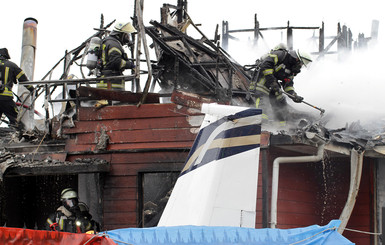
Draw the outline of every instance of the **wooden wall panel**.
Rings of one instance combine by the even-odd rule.
[[[98,110],[91,107],[84,107],[79,110],[79,121],[109,120],[112,119],[118,120],[122,119],[137,118],[152,118],[156,117],[160,118],[171,117],[178,117],[181,115],[197,115],[201,114],[198,110],[194,109],[190,109],[185,107],[181,107],[171,103],[169,104],[144,104],[139,107],[134,105],[110,106],[104,107]]]
[[[137,188],[133,187],[128,187],[124,188],[108,188],[104,193],[104,200],[110,200],[108,201],[115,200],[131,200],[136,199],[137,192]]]
[[[313,207],[317,204],[314,202],[308,202],[296,197],[292,197],[296,199],[286,200],[280,200],[278,208],[279,212],[286,213],[305,214],[314,215],[318,215],[317,209],[316,211]]]
[[[278,215],[277,224],[278,222],[277,228],[294,228],[303,227],[319,223],[319,216],[315,214],[312,215],[299,213],[291,212],[279,212]]]
[[[120,106],[109,106],[96,110],[92,108],[79,108],[79,120],[75,122],[76,127],[62,130],[71,137],[67,140],[66,149],[69,153],[68,159],[85,158],[92,156],[108,159],[111,165],[110,173],[104,175],[103,198],[104,215],[103,219],[104,229],[113,229],[138,226],[140,216],[138,212],[139,198],[138,175],[143,172],[181,171],[196,135],[203,117],[199,111],[178,106],[174,104],[146,104],[139,107],[134,105]],[[102,151],[94,152],[102,131],[106,132],[109,137],[108,147]]]
[[[144,163],[146,164],[139,163],[133,164],[135,163],[127,164],[114,164],[111,168],[111,170],[109,174],[110,176],[129,175],[137,175],[139,171],[142,172],[156,172],[160,170],[167,171],[179,171],[183,168],[184,164],[184,163],[180,162],[178,163],[152,163],[154,164]]]
[[[328,223],[333,219],[338,219],[345,204],[349,188],[350,176],[350,156],[342,159],[328,159],[323,163],[303,163],[281,164],[280,169],[279,184],[277,228],[281,228],[285,229],[311,225],[315,224],[324,225]],[[347,228],[355,229],[365,231],[370,231],[373,219],[371,209],[372,190],[373,188],[371,179],[370,168],[371,160],[365,158],[360,189],[352,215],[348,223]],[[343,235],[356,244],[370,244],[370,235],[356,233],[345,231]],[[280,150],[276,150],[270,153],[269,164],[269,200],[271,197],[271,172],[273,160],[278,156],[289,156],[294,154]]]
[[[136,200],[127,200],[118,199],[114,200],[105,200],[104,203],[105,213],[125,213],[127,216],[127,214],[132,212],[132,210],[136,210],[137,208],[136,204]]]
[[[175,149],[189,149],[192,145],[191,141],[181,141],[177,142],[156,142],[138,143],[116,144],[108,144],[106,151],[127,151],[136,152],[141,150],[166,149],[164,150]],[[76,139],[68,139],[65,149],[68,152],[78,152],[80,153],[97,151],[96,147],[96,143],[81,144],[77,144]]]
[[[130,154],[129,158],[126,154],[128,153],[116,153],[112,155],[112,157],[111,161],[117,164],[144,163],[142,164],[149,163],[151,164],[156,163],[165,163],[185,161],[186,158],[189,151],[187,148],[185,151],[161,151],[143,152],[140,154]]]
[[[266,228],[264,227],[263,226],[263,216],[265,211],[263,208],[263,202],[265,201],[263,198],[263,161],[262,157],[264,153],[263,154],[264,149],[260,149],[259,167],[258,174],[258,185],[257,190],[256,217],[256,222],[255,227],[258,228]],[[267,137],[264,137],[266,142]]]
[[[74,128],[63,128],[63,133],[68,134],[78,134],[94,132],[103,129],[107,131],[112,131],[135,130],[151,129],[168,128],[189,128],[193,126],[189,122],[192,117],[180,116],[177,117],[173,117],[173,121],[168,117],[162,118],[158,118],[157,117],[155,121],[154,118],[132,119],[127,119],[115,120],[115,119],[99,121],[77,121]]]
[[[195,138],[195,134],[192,134],[190,128],[179,128],[175,129],[160,129],[154,130],[150,129],[146,130],[138,130],[118,131],[106,132],[109,137],[109,144],[134,143],[162,142],[193,141]],[[78,134],[75,141],[77,145],[86,144],[94,144],[98,143],[101,134],[100,130],[96,132]]]
[[[129,187],[137,187],[137,180],[136,176],[107,176],[105,180],[105,189],[110,188]]]
[[[136,222],[137,222],[135,213],[129,213],[125,212],[121,213],[116,212],[112,213],[106,212],[104,214],[104,219],[108,221],[109,222],[104,225],[105,230],[115,229],[119,228],[123,228],[136,227]]]

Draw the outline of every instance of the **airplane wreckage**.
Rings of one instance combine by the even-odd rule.
[[[90,86],[101,78],[84,76],[83,68],[89,42],[94,36],[103,37],[114,22],[104,26],[104,20],[97,32],[78,47],[67,53],[42,80],[25,83],[36,86],[38,95],[45,96],[46,116],[31,128],[21,131],[10,128],[0,128],[1,138],[0,164],[1,190],[1,226],[43,230],[46,217],[57,207],[61,190],[70,186],[78,190],[81,200],[89,204],[92,216],[102,224],[103,231],[128,227],[147,227],[156,226],[180,172],[201,126],[204,116],[202,105],[213,103],[251,108],[256,104],[247,92],[253,72],[237,63],[219,44],[219,35],[215,33],[215,40],[211,40],[204,35],[182,7],[165,4],[161,10],[161,22],[151,21],[151,26],[144,26],[141,17],[140,8],[136,8],[136,50],[131,49],[133,56],[140,57],[141,45],[145,52],[146,60],[135,59],[137,73],[120,77],[131,82],[131,92],[98,89]],[[368,244],[378,240],[383,218],[381,209],[385,200],[384,183],[384,140],[382,131],[368,131],[357,122],[340,129],[327,129],[322,117],[299,112],[293,109],[293,120],[285,128],[275,129],[268,120],[262,121],[260,137],[260,157],[257,158],[255,204],[252,222],[237,225],[258,228],[295,228],[314,224],[325,225],[332,219],[342,220],[338,231],[350,240],[359,244]],[[45,80],[63,60],[64,72],[59,80]],[[77,79],[69,74],[71,65],[79,65],[83,78]],[[92,103],[100,99],[114,101],[113,105],[95,108]],[[49,103],[63,105],[59,114],[53,115],[47,107]],[[27,18],[23,26],[27,29],[36,28],[37,20]],[[201,34],[200,40],[186,34],[186,28],[193,28]],[[53,92],[58,88],[62,88],[62,97],[53,99]],[[156,61],[150,60],[148,47],[153,49],[157,57]],[[140,86],[140,76],[148,76],[143,90]],[[147,63],[147,71],[140,70],[141,62]],[[372,233],[368,234],[352,232],[356,229]],[[146,36],[151,38],[152,44],[148,46]],[[154,87],[159,85],[160,91],[155,94]],[[27,31],[23,34],[31,35],[37,31]],[[23,116],[31,112],[20,110]]]

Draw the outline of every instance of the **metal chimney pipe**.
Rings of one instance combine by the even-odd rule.
[[[29,80],[33,80],[35,64],[36,41],[37,39],[37,20],[33,18],[27,18],[24,20],[23,29],[22,52],[21,57],[20,68],[23,69]],[[21,100],[21,102],[30,107],[30,110],[24,109],[26,108],[21,108],[19,113],[22,115],[21,122],[25,125],[25,129],[28,131],[33,129],[35,125],[34,118],[34,105],[32,105],[33,99],[29,92],[24,86],[20,85],[18,87],[18,95]],[[27,110],[25,113],[23,110]]]

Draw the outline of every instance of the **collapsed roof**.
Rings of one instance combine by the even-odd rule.
[[[229,54],[219,46],[218,40],[211,40],[202,33],[188,16],[185,21],[175,25],[162,19],[161,23],[154,21],[149,22],[153,26],[145,27],[145,32],[153,39],[153,47],[158,59],[152,64],[153,78],[153,84],[158,83],[161,89],[159,95],[143,92],[147,97],[147,103],[158,103],[160,95],[171,96],[171,100],[175,103],[190,107],[200,108],[200,104],[213,102],[227,104],[245,106],[254,106],[253,98],[248,97],[248,86],[250,82],[250,72],[231,58]],[[330,145],[334,145],[329,148],[347,155],[350,148],[359,148],[366,151],[365,154],[376,157],[382,157],[385,152],[383,148],[384,142],[382,129],[374,131],[369,131],[361,126],[358,122],[344,128],[335,130],[326,129],[324,122],[311,116],[298,112],[294,122],[285,128],[266,127],[272,134],[272,144],[299,144],[312,145],[316,144],[313,139],[314,135],[321,138]],[[61,166],[81,164],[86,165],[90,162],[87,159],[71,163],[60,161],[51,161],[46,154],[39,158],[35,158],[27,155],[17,156],[15,145],[21,143],[16,140],[11,144],[2,140],[4,149],[1,153],[0,164],[3,169],[2,173],[11,166],[15,168],[27,168],[38,167],[42,165]],[[26,140],[35,147],[40,147],[41,143],[45,141],[51,155],[58,152],[57,143],[47,142],[47,139],[58,139],[65,140],[66,136],[61,133],[61,127],[73,126],[73,122],[67,125],[64,121],[72,120],[77,114],[71,114],[67,110],[50,120],[51,126],[47,136],[35,136],[40,133],[29,136],[12,136],[16,138]],[[138,103],[142,94],[101,90],[86,86],[78,87],[69,100],[93,100],[109,98],[125,103],[133,104]],[[87,46],[85,42],[69,53],[74,56],[70,63],[72,64],[85,55]],[[192,25],[202,36],[198,39],[194,39],[185,32],[188,25]],[[108,163],[100,161],[99,171],[107,171]],[[161,13],[170,13],[168,9],[171,5],[166,5]],[[98,31],[95,35],[100,36],[106,30]],[[337,150],[334,146],[340,146],[345,150]],[[8,131],[5,134],[14,135],[14,132]],[[268,120],[265,125],[271,126]],[[67,78],[67,73],[61,79]],[[87,84],[91,79],[86,79]],[[67,66],[66,72],[70,71]],[[51,173],[56,171],[51,169]]]

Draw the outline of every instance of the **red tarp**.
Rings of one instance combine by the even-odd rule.
[[[117,245],[112,240],[106,237],[91,234],[87,234],[81,233],[81,234],[62,232],[53,231],[35,230],[18,228],[14,228],[0,227],[0,244],[18,244],[22,245],[35,244],[46,244],[53,245],[62,244],[60,245],[69,244],[81,244],[94,245],[98,244],[103,245]]]

